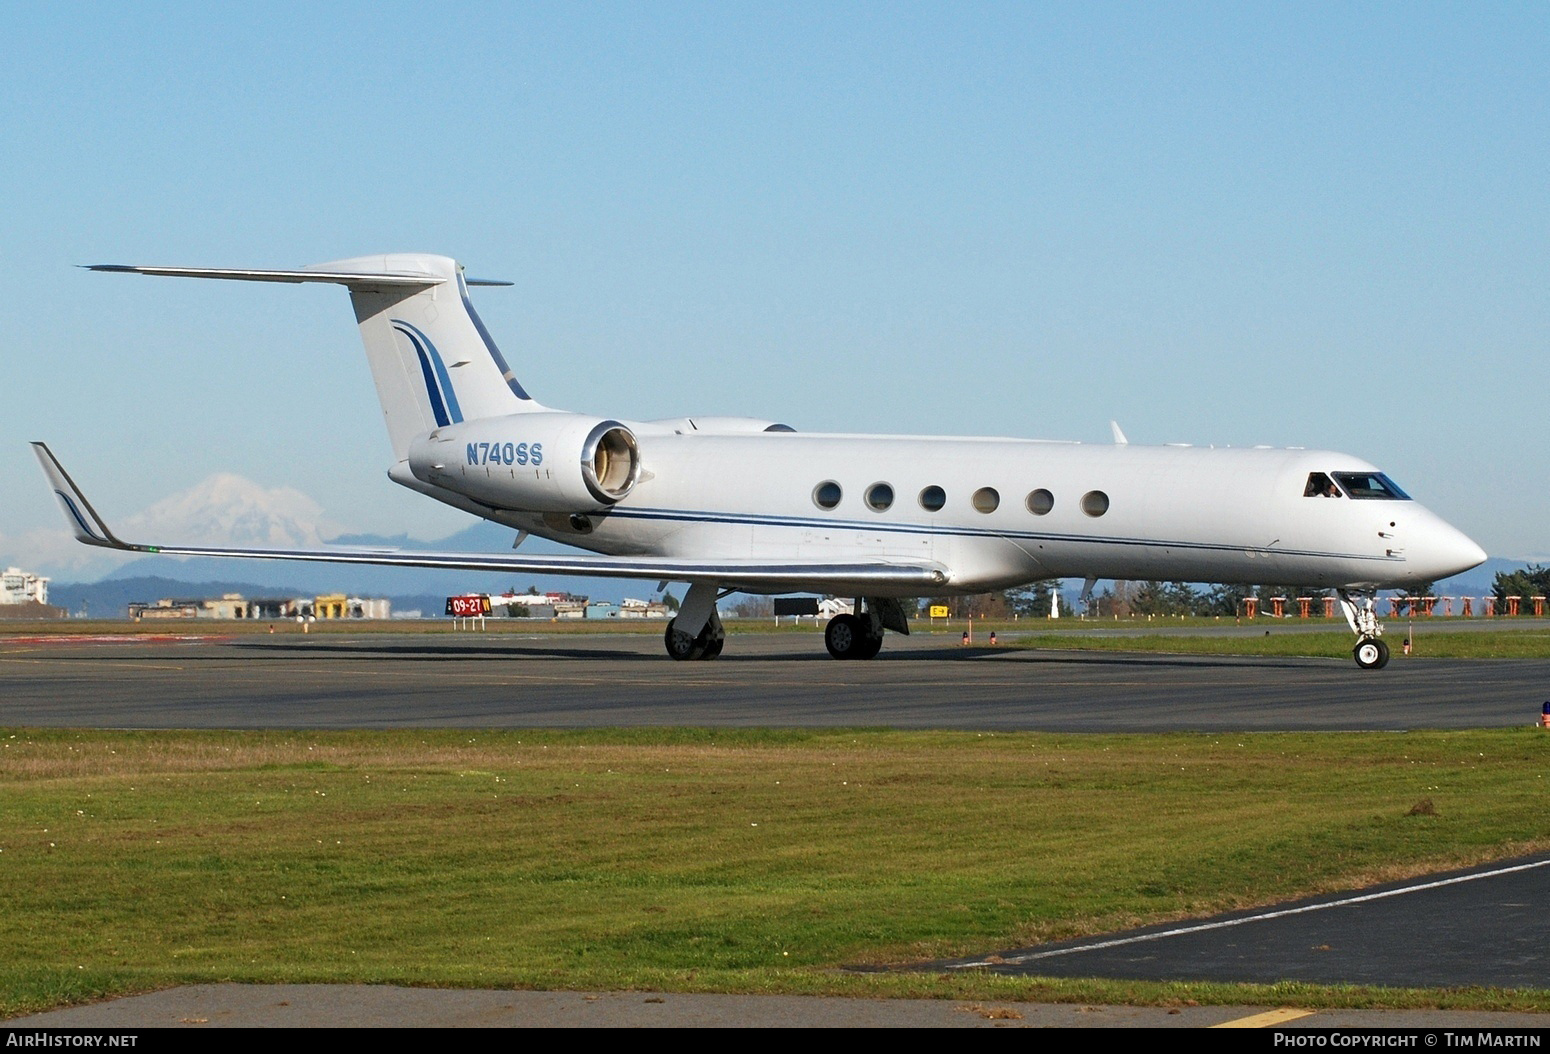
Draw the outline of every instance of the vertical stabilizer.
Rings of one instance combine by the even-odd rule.
[[[317,266],[316,270],[337,273],[420,273],[436,275],[440,282],[417,286],[371,284],[370,279],[349,283],[351,298],[397,462],[405,459],[410,439],[436,428],[466,420],[545,409],[526,394],[469,301],[466,281],[457,262],[443,256],[393,255],[345,260]]]
[[[522,388],[473,308],[461,267],[449,257],[423,254],[391,254],[348,259],[291,270],[93,265],[90,270],[245,281],[340,284],[349,289],[397,463],[405,460],[410,440],[435,428],[471,419],[543,410]]]

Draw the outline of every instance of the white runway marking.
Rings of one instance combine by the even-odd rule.
[[[954,964],[953,969],[979,968],[1000,965],[1017,965],[1042,959],[1088,951],[1098,950],[1235,926],[1388,898],[1425,890],[1549,866],[1550,859],[1467,875],[1421,883],[1376,893],[1365,894],[1329,902],[1267,912],[1241,918],[1203,923],[1159,932],[1095,942],[1077,946],[1032,952],[1021,955]]]

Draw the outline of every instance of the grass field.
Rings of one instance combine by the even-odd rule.
[[[1130,736],[874,731],[651,730],[508,732],[0,732],[0,1016],[109,994],[197,981],[361,981],[430,985],[817,993],[1157,1002],[1268,1002],[1290,1005],[1436,1006],[1550,1010],[1550,992],[1442,991],[1057,981],[841,970],[896,964],[1259,904],[1550,848],[1544,809],[1550,737],[1530,728],[1473,732]]]

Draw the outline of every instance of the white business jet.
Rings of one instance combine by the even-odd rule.
[[[665,633],[666,652],[677,660],[715,658],[725,639],[715,603],[727,593],[823,592],[856,598],[855,609],[828,622],[825,644],[835,658],[872,658],[888,630],[909,633],[902,598],[985,592],[1059,577],[1130,579],[1309,584],[1335,588],[1356,641],[1353,655],[1361,668],[1381,668],[1389,657],[1373,602],[1376,589],[1430,582],[1474,567],[1487,557],[1477,544],[1409,497],[1372,464],[1331,451],[1131,446],[1116,428],[1114,446],[993,438],[804,434],[776,422],[729,416],[635,422],[549,409],[524,390],[468,300],[470,285],[510,285],[466,279],[455,260],[433,255],[397,254],[356,258],[290,271],[99,265],[94,270],[249,281],[342,284],[350,293],[393,447],[389,479],[437,500],[508,527],[590,551],[574,555],[473,554],[346,547],[280,550],[132,543],[117,538],[43,443],[34,448],[78,541],[121,551],[632,578],[688,583],[687,594]]]

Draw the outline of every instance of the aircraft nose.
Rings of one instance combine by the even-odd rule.
[[[1422,531],[1415,554],[1419,559],[1408,561],[1421,570],[1423,578],[1434,581],[1457,575],[1477,566],[1486,560],[1488,555],[1479,545],[1456,528],[1438,518],[1432,518]]]

